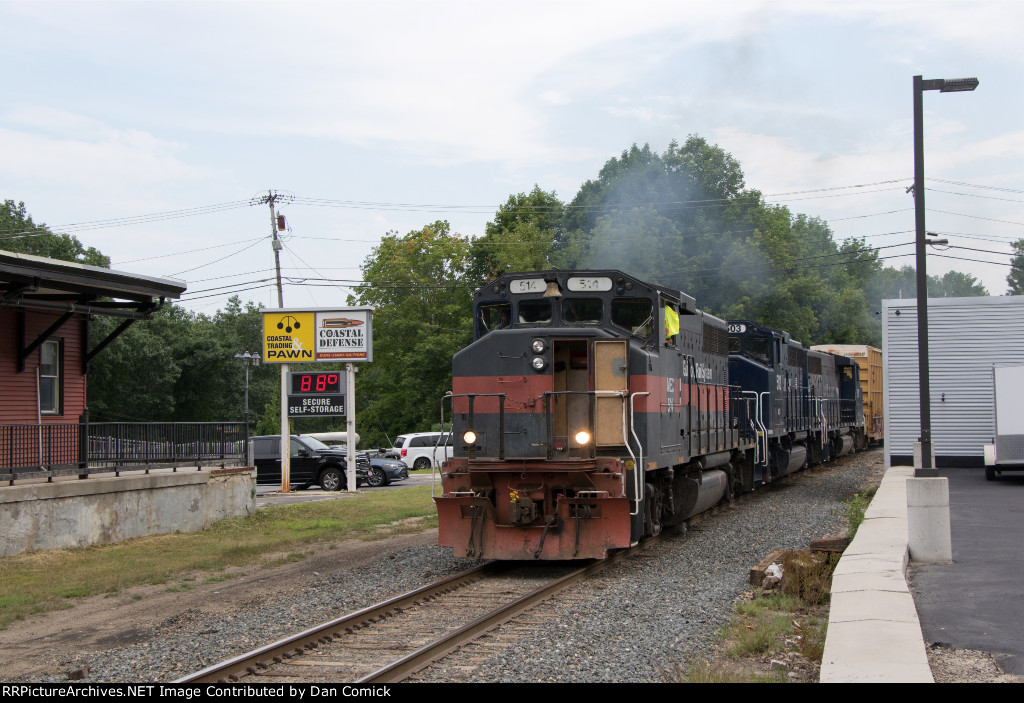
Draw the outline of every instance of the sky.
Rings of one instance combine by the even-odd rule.
[[[1011,241],[1024,238],[1024,133],[1021,72],[1024,2],[933,1],[610,2],[464,2],[453,0],[300,2],[60,2],[0,0],[4,88],[0,97],[0,199],[24,202],[34,221],[77,237],[110,257],[112,269],[185,280],[183,306],[209,315],[224,307],[230,294],[276,308],[270,211],[259,199],[273,190],[288,224],[280,257],[286,308],[345,306],[349,287],[382,235],[405,234],[442,218],[466,237],[478,237],[508,196],[541,187],[567,202],[607,161],[635,143],[659,152],[696,134],[739,160],[749,188],[760,190],[768,201],[828,222],[837,241],[862,236],[892,266],[913,265],[913,78],[979,78],[975,93],[924,93],[927,229],[947,238],[952,249],[930,249],[928,273],[959,270],[977,277],[993,295],[1005,294]]]

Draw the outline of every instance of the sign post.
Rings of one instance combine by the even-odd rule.
[[[356,491],[355,461],[354,390],[354,362],[372,362],[372,307],[352,307],[348,308],[277,309],[263,311],[263,329],[264,363],[282,364],[281,401],[281,442],[282,492],[289,491],[290,473],[290,440],[289,417],[346,416],[348,491]],[[346,362],[347,374],[338,371],[318,372],[288,372],[290,363],[333,363]]]

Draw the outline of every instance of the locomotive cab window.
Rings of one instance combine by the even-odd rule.
[[[601,299],[591,298],[564,298],[562,302],[562,323],[599,324],[603,318],[603,305]]]
[[[731,353],[740,352],[745,352],[750,356],[766,364],[771,362],[771,339],[767,337],[756,335],[749,335],[742,338],[732,337],[729,338],[729,349]]]
[[[521,300],[518,304],[518,322],[521,324],[550,324],[552,315],[551,304],[550,299],[534,299],[532,300]]]
[[[613,300],[611,304],[611,319],[612,323],[627,330],[632,334],[644,338],[648,338],[653,330],[653,306],[650,300],[639,298]]]
[[[508,301],[495,303],[481,304],[478,310],[478,337],[484,336],[492,331],[505,328],[509,326],[511,319],[511,305]]]

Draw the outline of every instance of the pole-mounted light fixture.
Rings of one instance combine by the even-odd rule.
[[[914,137],[914,161],[915,165],[914,188],[916,231],[916,270],[919,372],[919,388],[921,435],[919,440],[921,451],[921,468],[915,468],[915,477],[935,477],[939,474],[933,465],[930,408],[930,389],[928,355],[927,291],[926,250],[929,243],[936,244],[940,242],[926,240],[923,129],[923,91],[935,90],[946,92],[963,92],[975,90],[979,84],[978,78],[934,79],[924,80],[921,75],[913,77]]]

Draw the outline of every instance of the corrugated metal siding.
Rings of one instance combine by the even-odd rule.
[[[1024,356],[1024,296],[928,299],[930,387],[932,436],[936,456],[983,457],[982,445],[993,441],[994,404],[992,369],[994,364],[1019,363]],[[916,300],[885,300],[883,304],[883,317],[886,456],[913,455],[913,445],[920,435]]]

